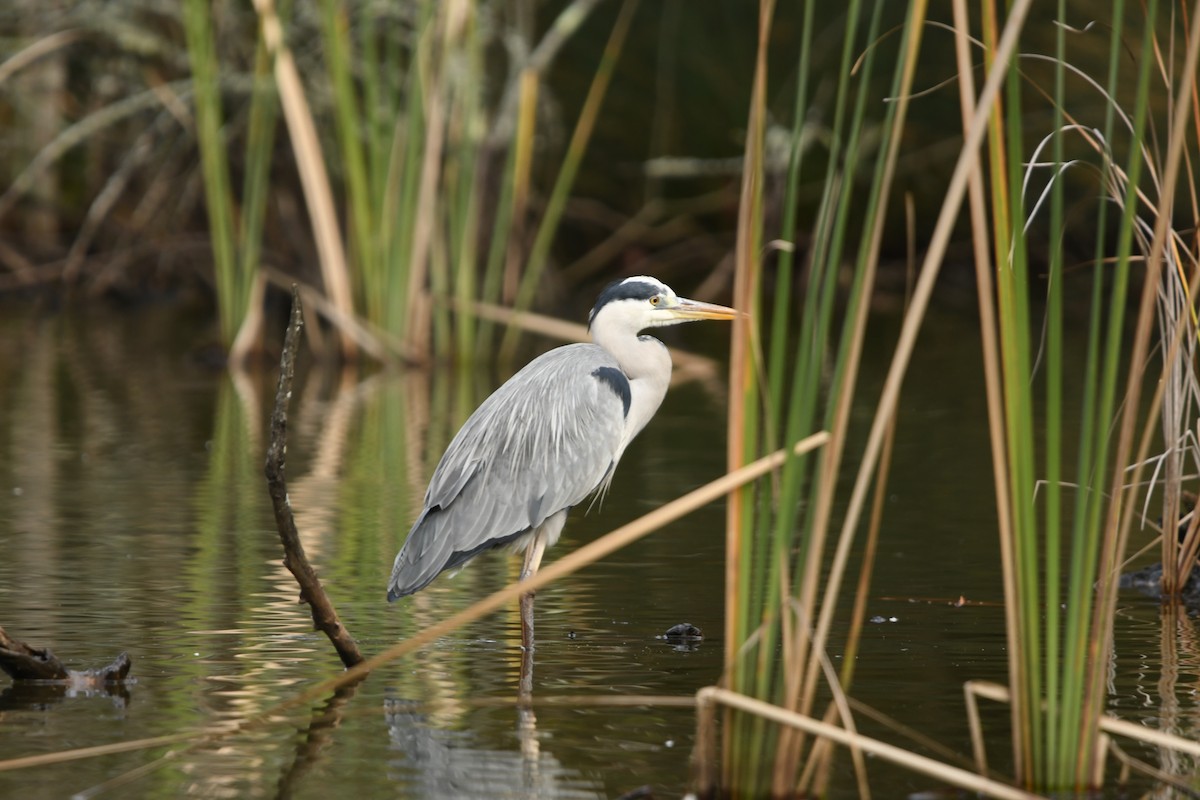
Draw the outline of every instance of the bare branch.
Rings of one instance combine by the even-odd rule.
[[[315,627],[327,635],[345,666],[351,667],[364,660],[354,640],[342,624],[317,575],[308,560],[296,528],[284,477],[287,428],[287,414],[303,317],[298,287],[292,286],[292,311],[281,358],[281,370],[271,422],[271,435],[265,467],[265,473],[273,506],[277,528],[284,550],[284,564],[297,580],[301,590],[300,599],[309,605]]]

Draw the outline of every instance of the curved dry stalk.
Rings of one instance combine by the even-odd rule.
[[[353,302],[348,268],[328,176],[311,112],[304,94],[298,70],[284,39],[282,28],[272,0],[254,0],[254,5],[261,19],[264,41],[275,60],[274,73],[310,216],[326,294],[334,309],[345,318],[353,318]],[[342,326],[338,326],[341,354],[349,360],[355,356],[355,343]]]
[[[228,726],[216,726],[200,730],[127,741],[51,753],[0,760],[0,772],[39,767],[116,754],[143,750],[189,742],[194,746],[201,744],[196,740],[215,739],[225,734],[236,732]]]
[[[858,737],[857,724],[851,711],[850,703],[838,675],[826,651],[817,654],[819,663],[832,697],[832,703],[826,714],[826,723],[833,724],[840,718],[846,731],[853,736]],[[867,800],[871,798],[863,750],[857,741],[849,744],[860,798]],[[814,747],[813,753],[799,782],[799,786],[805,789],[812,786],[812,773],[829,763],[817,753],[820,744]],[[804,606],[793,598],[789,602],[789,606],[798,619],[800,625],[808,627],[810,622],[806,617]],[[827,795],[828,786],[818,786],[814,793],[820,796]],[[793,638],[787,637],[785,642]]]
[[[1159,202],[1156,206],[1156,218],[1146,269],[1124,399],[1125,409],[1117,436],[1116,465],[1129,463],[1133,442],[1136,410],[1139,406],[1146,363],[1155,296],[1167,241],[1175,190],[1183,160],[1186,127],[1189,120],[1187,99],[1193,96],[1200,53],[1200,12],[1192,15],[1182,77],[1168,139],[1171,145],[1166,157]],[[1118,501],[1110,505],[1105,523],[1107,529],[1117,531],[1117,542],[1101,556],[1108,567],[1120,561],[1119,557],[1125,550],[1136,504],[1120,502],[1123,473],[1118,469],[1114,474],[1111,490]],[[1101,578],[1101,601],[1096,604],[1097,619],[1112,619],[1117,600],[1114,579]],[[1087,685],[1093,717],[1100,717],[1099,698],[1104,697],[1106,673],[1096,669]],[[1149,438],[1147,434],[1142,440],[1131,479],[1134,484],[1138,482],[1148,450]],[[1098,653],[1110,652],[1113,632],[1111,625],[1105,625],[1100,633]],[[1156,422],[1159,409],[1158,403],[1147,416],[1147,429]]]
[[[84,789],[73,793],[72,800],[88,800],[115,789],[119,789],[157,770],[171,765],[186,750],[171,750],[158,758]]]
[[[298,286],[304,303],[312,307],[332,325],[340,330],[343,336],[349,337],[360,350],[381,362],[394,361],[394,354],[407,363],[414,364],[418,363],[415,355],[404,342],[362,319],[352,312],[348,313],[342,311],[318,288],[302,282],[272,266],[262,265],[261,270],[268,280],[277,287],[288,289],[292,286]]]
[[[17,72],[56,50],[63,48],[81,39],[85,35],[84,31],[76,29],[68,29],[40,38],[25,48],[19,51],[0,64],[0,85]]]
[[[1101,729],[1111,734],[1193,755],[1200,756],[1200,742],[1150,728],[1138,723],[1131,722],[1107,715],[1101,715],[1098,723]],[[968,697],[980,697],[1003,703],[1011,703],[1011,693],[1007,687],[989,681],[973,680],[963,685]]]
[[[1042,797],[976,774],[903,749],[882,741],[851,732],[806,716],[721,688],[710,686],[700,690],[696,697],[698,726],[709,726],[708,731],[701,727],[697,734],[698,743],[711,737],[711,721],[714,707],[719,704],[754,714],[781,725],[795,728],[849,747],[858,747],[865,753],[937,779],[958,787],[1002,800],[1045,800]],[[701,775],[700,795],[708,796],[715,785],[704,763],[700,763]]]
[[[445,63],[428,66],[424,128],[429,132],[425,137],[418,182],[418,193],[415,203],[412,240],[408,257],[406,294],[410,314],[405,327],[405,339],[415,352],[427,359],[431,354],[431,328],[429,321],[426,284],[430,269],[430,255],[435,227],[434,216],[438,183],[442,168],[442,154],[445,143],[446,105],[444,78]],[[442,38],[440,46],[450,49],[454,40],[461,34],[462,4],[459,0],[450,0],[437,6],[439,19],[435,24]]]
[[[23,195],[31,190],[47,169],[72,149],[94,134],[100,131],[161,102],[160,93],[165,89],[178,97],[186,96],[192,92],[192,80],[180,80],[140,92],[107,105],[61,131],[56,137],[44,146],[0,196],[0,218],[5,217]]]
[[[73,284],[77,279],[83,263],[94,238],[118,201],[127,189],[134,170],[144,165],[150,159],[152,141],[159,133],[156,125],[151,125],[137,137],[125,156],[121,160],[117,168],[108,178],[100,191],[90,204],[66,257],[62,272],[62,279],[65,284]]]
[[[488,137],[489,146],[498,148],[511,138],[517,114],[521,78],[528,70],[538,75],[546,70],[563,46],[590,15],[601,0],[574,0],[553,21],[541,40],[529,54],[527,59],[514,72],[515,78],[508,81],[499,107],[500,111]]]

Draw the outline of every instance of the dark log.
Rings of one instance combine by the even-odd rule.
[[[78,671],[69,669],[47,648],[34,648],[10,636],[0,626],[0,668],[15,681],[47,681],[62,682],[79,689],[97,688],[107,684],[124,682],[131,668],[131,660],[127,653],[122,652],[110,665],[98,669]]]
[[[295,368],[296,353],[303,323],[303,315],[297,287],[293,286],[292,310],[281,359],[280,375],[271,422],[271,436],[265,466],[265,471],[277,528],[284,550],[284,563],[300,585],[300,600],[309,605],[314,625],[329,638],[345,666],[350,667],[364,660],[354,640],[342,624],[315,571],[308,560],[296,528],[284,477],[287,431],[287,414]]]
[[[68,670],[49,649],[37,649],[11,637],[0,627],[0,668],[14,680],[69,680]]]

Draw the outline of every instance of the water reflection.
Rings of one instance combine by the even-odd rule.
[[[101,697],[111,700],[112,708],[117,711],[124,711],[130,702],[131,697],[128,688],[123,684],[109,684],[82,688],[62,683],[52,683],[24,681],[7,686],[0,691],[0,712],[15,711],[48,711],[54,706],[67,700]]]
[[[0,314],[0,623],[28,642],[51,648],[75,669],[106,662],[126,648],[137,680],[120,708],[110,696],[30,696],[0,686],[0,759],[163,735],[263,712],[342,668],[327,642],[315,632],[281,556],[262,475],[263,433],[272,374],[242,379],[208,371],[188,356],[197,335],[169,313],[33,318]],[[651,781],[656,798],[684,793],[695,720],[690,708],[544,702],[557,697],[687,696],[718,679],[722,655],[723,508],[702,510],[537,594],[538,660],[526,687],[535,702],[523,705],[519,616],[516,603],[371,676],[357,688],[276,717],[268,726],[158,761],[164,751],[115,754],[59,766],[0,773],[0,796],[68,795],[135,773],[114,797],[325,797],[332,793],[408,797],[476,796],[615,797]],[[960,687],[965,679],[1006,680],[1002,607],[907,602],[908,598],[960,596],[984,602],[1001,598],[986,442],[975,426],[982,412],[971,319],[934,317],[909,379],[873,595],[865,612],[897,621],[865,628],[852,695],[956,751],[970,752]],[[297,384],[288,461],[289,485],[303,540],[343,618],[365,652],[374,653],[507,584],[519,571],[519,560],[487,556],[396,605],[383,600],[388,569],[418,507],[430,470],[461,421],[502,377],[481,370],[398,373],[309,372]],[[674,385],[658,417],[629,448],[604,503],[572,517],[551,559],[716,476],[724,466],[720,380]],[[1192,736],[1200,734],[1200,645],[1194,617],[1130,594],[1118,620],[1109,705],[1120,717]],[[891,345],[885,329],[866,346],[868,399]],[[1197,766],[1168,752],[1121,741],[1132,757],[1186,771]],[[929,786],[925,780],[874,765],[871,776],[899,794]],[[989,753],[1002,754],[1007,746],[1007,711],[988,708]],[[682,621],[706,632],[698,647],[658,637]],[[855,792],[848,759],[835,762],[834,798]],[[895,733],[863,721],[864,732],[895,740]]]
[[[338,688],[327,702],[314,713],[297,746],[295,756],[279,780],[276,795],[280,798],[290,798],[296,795],[306,777],[325,757],[334,740],[337,730],[342,724],[350,703],[356,695],[362,679]]]
[[[1118,628],[1126,634],[1117,643],[1111,664],[1109,687],[1111,697],[1110,712],[1122,719],[1143,719],[1150,728],[1194,741],[1200,738],[1200,704],[1196,700],[1200,686],[1200,645],[1194,612],[1183,605],[1161,604],[1157,599],[1140,598],[1119,612]],[[1168,775],[1185,776],[1200,774],[1200,758],[1169,748],[1126,739],[1115,739],[1114,753],[1121,761],[1139,763],[1143,769],[1151,765]],[[1161,787],[1151,797],[1162,798],[1178,796],[1168,787]]]
[[[602,785],[586,779],[566,767],[542,746],[532,710],[527,708],[516,709],[515,736],[518,744],[514,750],[481,747],[473,731],[431,725],[424,714],[412,710],[405,700],[391,699],[386,704],[388,733],[395,754],[389,763],[392,777],[399,783],[412,788],[415,796],[430,798],[594,798],[606,796]]]

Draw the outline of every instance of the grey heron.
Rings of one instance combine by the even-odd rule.
[[[446,570],[458,567],[483,551],[507,545],[526,552],[521,581],[535,573],[546,549],[558,541],[570,509],[597,491],[604,492],[626,447],[651,419],[665,397],[673,367],[664,343],[640,331],[702,319],[733,319],[737,312],[727,307],[683,299],[658,279],[638,275],[610,284],[600,295],[588,317],[592,343],[567,344],[540,355],[504,383],[474,411],[451,442],[431,477],[422,509],[395,559],[388,587],[388,601],[417,592]],[[532,619],[524,621],[531,632]]]

